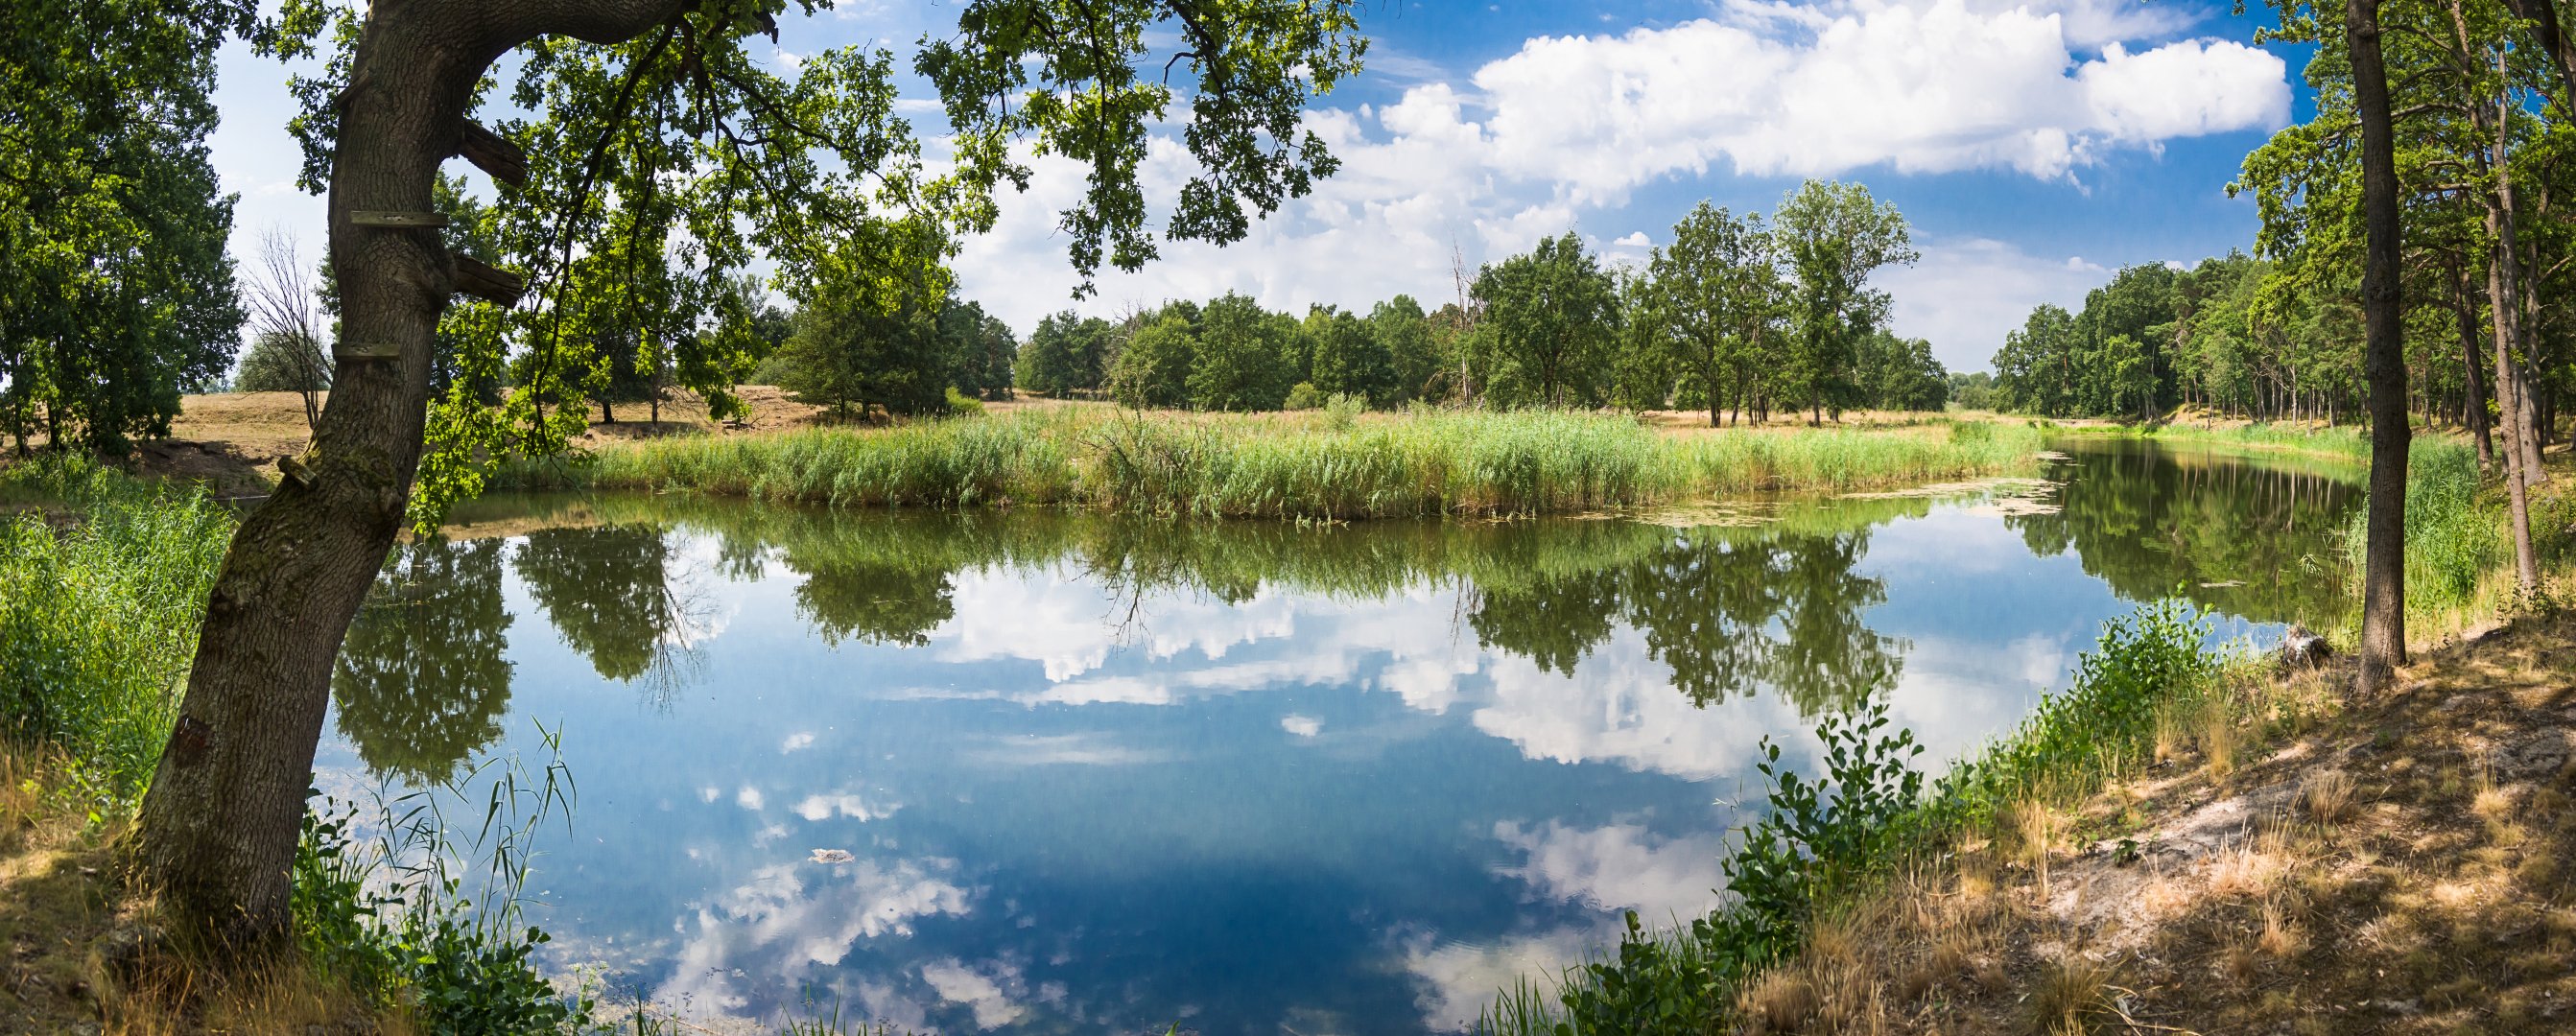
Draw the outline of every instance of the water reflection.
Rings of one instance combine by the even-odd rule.
[[[2086,570],[2131,600],[2152,600],[2176,593],[2225,613],[2264,622],[2316,621],[2340,615],[2351,603],[2337,536],[2364,491],[2351,467],[2275,457],[2260,465],[2206,449],[2174,448],[2148,443],[2072,443],[2072,459],[2051,474],[2058,486],[2052,512],[2008,518],[2035,554],[2074,552]]]
[[[564,642],[586,657],[601,678],[639,686],[646,701],[665,706],[701,674],[702,658],[695,649],[713,606],[690,569],[674,569],[674,545],[659,522],[540,530],[528,533],[512,556],[512,567]]]
[[[333,676],[337,730],[357,746],[360,757],[374,773],[416,785],[436,784],[460,772],[474,754],[501,735],[500,719],[509,706],[512,669],[505,636],[512,617],[502,601],[501,540],[453,542],[433,538],[396,547],[366,606],[352,622]]]
[[[1714,864],[1764,735],[1804,768],[1814,715],[1879,696],[1942,757],[2013,723],[2123,602],[2181,584],[2258,618],[2295,614],[2332,593],[2233,573],[2319,554],[2347,491],[2303,471],[2175,472],[2180,460],[2087,455],[2055,472],[2057,514],[2005,513],[1978,499],[1854,499],[1781,506],[1758,526],[1673,529],[1633,522],[1385,523],[1315,529],[1268,523],[1134,522],[1078,513],[837,513],[675,497],[485,500],[460,516],[503,537],[417,544],[395,557],[345,661],[340,724],[370,766],[404,779],[441,771],[491,737],[516,661],[520,712],[560,723],[584,793],[578,833],[544,860],[554,962],[605,964],[624,983],[704,1013],[766,1016],[813,995],[916,1029],[1050,1031],[1380,1032],[1454,1030],[1510,978],[1560,966],[1613,939],[1622,908],[1658,917],[1704,910],[1722,879]],[[2178,515],[2243,523],[2222,537],[2157,529]],[[405,624],[419,610],[459,613],[441,625]],[[2226,499],[2138,501],[2122,493]]]
[[[1671,685],[1699,706],[1767,688],[1795,703],[1803,716],[1843,708],[1896,683],[1906,645],[1870,629],[1861,616],[1886,600],[1884,583],[1858,571],[1870,543],[1867,528],[1815,533],[1767,528],[1697,529],[1661,536],[1625,563],[1485,591],[1471,621],[1482,645],[1516,653],[1565,676],[1620,623],[1641,632],[1651,657],[1671,668]],[[1917,514],[1929,505],[1914,501],[1907,510]]]

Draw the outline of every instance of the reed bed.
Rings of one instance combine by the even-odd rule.
[[[57,746],[78,762],[76,776],[100,801],[130,803],[146,783],[173,721],[206,597],[232,532],[232,516],[195,489],[175,490],[139,483],[76,456],[49,456],[0,471],[0,497],[54,501],[75,509],[60,526],[32,511],[0,520],[0,723],[16,741]]]
[[[502,470],[496,484],[516,488],[585,488],[683,491],[835,506],[1068,506],[1176,516],[1325,519],[1457,516],[1512,517],[1620,510],[1725,495],[1883,487],[2032,470],[2042,434],[2029,426],[1946,421],[1902,428],[1664,433],[1622,416],[1548,411],[1454,412],[1426,410],[1360,419],[1058,412],[922,422],[884,430],[823,429],[763,436],[662,439],[608,448],[574,461],[519,465]]]
[[[2165,443],[2203,445],[2224,448],[2287,452],[2329,457],[2363,465],[2369,461],[2370,441],[2364,429],[2355,425],[2325,427],[2304,422],[2258,423],[2221,428],[2200,426],[2183,421],[2150,427],[2123,425],[2089,425],[2067,426],[2057,430],[2071,433],[2149,438]]]

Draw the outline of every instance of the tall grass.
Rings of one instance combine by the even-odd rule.
[[[1885,705],[1826,720],[1816,731],[1825,750],[1821,778],[1805,777],[1780,764],[1779,747],[1764,739],[1759,769],[1769,783],[1764,813],[1740,832],[1723,864],[1729,901],[1708,916],[1673,928],[1647,927],[1631,912],[1616,954],[1566,970],[1549,988],[1528,984],[1504,991],[1476,1028],[1494,1036],[1636,1036],[1735,1031],[1737,994],[1759,972],[1797,952],[1810,929],[1907,862],[1938,852],[1962,834],[2001,823],[2012,805],[2039,797],[2061,801],[2091,792],[2120,764],[2151,751],[2159,713],[2209,692],[2217,660],[2205,650],[2208,620],[2170,601],[2106,623],[2097,647],[2083,655],[2067,691],[2049,697],[2014,731],[1933,782],[1911,764],[1921,750],[1908,731],[1889,731]]]
[[[1754,491],[1837,490],[2026,471],[2040,448],[2040,433],[2026,426],[1938,423],[1904,429],[1660,433],[1625,417],[1559,412],[1420,412],[1364,419],[1329,410],[1315,416],[1183,416],[1067,411],[919,423],[882,431],[817,430],[755,437],[662,439],[606,448],[578,461],[525,464],[503,470],[497,484],[523,488],[578,487],[689,491],[841,506],[1078,506],[1167,515],[1339,519],[1451,515],[1522,516],[1633,508],[1671,501]]]
[[[197,491],[151,487],[75,457],[48,457],[0,471],[0,487],[13,497],[49,499],[71,508],[59,525],[32,511],[0,522],[0,719],[18,739],[54,744],[71,756],[105,801],[130,804],[148,780],[176,713],[205,600],[233,529],[230,514]]]
[[[2505,612],[2518,603],[2507,492],[2499,481],[2483,476],[2472,447],[2458,441],[2418,440],[2411,450],[2405,512],[2405,586],[2410,636],[2420,638],[2458,631],[2477,619]],[[2558,576],[2576,556],[2576,492],[2570,492],[2563,477],[2528,494],[2529,518],[2535,556],[2545,580]],[[2361,576],[2368,512],[2367,504],[2353,511],[2344,534],[2346,560],[2357,586]]]
[[[48,456],[0,469],[0,499],[36,507],[0,522],[0,717],[10,738],[58,751],[72,769],[73,788],[92,825],[126,820],[147,786],[178,709],[208,594],[235,525],[233,515],[197,489],[143,482],[76,456]],[[347,814],[308,815],[294,872],[294,919],[304,962],[316,974],[431,1033],[534,1032],[578,1025],[586,1005],[563,1000],[529,957],[545,934],[519,924],[517,904],[528,873],[526,847],[536,826],[563,808],[569,782],[557,763],[533,786],[509,768],[480,813],[480,835],[459,847],[432,798],[409,797],[376,818],[383,852],[357,852]],[[487,881],[469,884],[459,870],[466,859],[488,865]]]
[[[2183,422],[2147,427],[2124,425],[2081,425],[2060,427],[2054,430],[2075,434],[2151,438],[2161,442],[2196,444],[2230,448],[2304,453],[2341,459],[2355,463],[2367,463],[2371,446],[2365,430],[2358,426],[2321,427],[2294,423],[2261,423],[2212,429]]]

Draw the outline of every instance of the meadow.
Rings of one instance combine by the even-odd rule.
[[[1897,428],[1661,431],[1624,416],[1552,411],[1413,411],[1375,416],[1347,409],[1280,415],[1200,415],[1061,408],[907,424],[883,430],[818,429],[758,435],[669,437],[611,445],[570,460],[522,462],[503,468],[494,483],[504,488],[579,488],[693,492],[835,506],[1071,506],[1156,515],[1340,520],[1430,516],[1524,517],[1629,509],[1723,496],[1878,488],[2035,471],[2043,433],[2025,423],[1937,421]]]

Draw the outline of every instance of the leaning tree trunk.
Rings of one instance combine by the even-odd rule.
[[[354,212],[431,213],[433,177],[458,142],[474,84],[495,58],[526,41],[557,32],[604,44],[628,38],[671,16],[682,0],[376,0],[357,43],[336,143],[329,201],[331,263],[342,294],[342,339],[333,390],[304,458],[280,463],[286,475],[271,498],[242,521],[210,597],[180,715],[142,805],[136,862],[141,880],[160,891],[173,917],[235,946],[272,945],[288,921],[291,867],[335,659],[346,628],[394,543],[421,450],[435,328],[456,276],[437,230],[356,226]]]
[[[2365,693],[2377,690],[2405,660],[2403,564],[2405,502],[2409,440],[2400,283],[2401,239],[2399,186],[2393,162],[2393,123],[2378,23],[2378,0],[2345,0],[2345,26],[2361,130],[2361,164],[2365,234],[2365,258],[2361,287],[2365,324],[2364,376],[2369,390],[2368,407],[2372,437],[2365,550],[2360,690]]]

